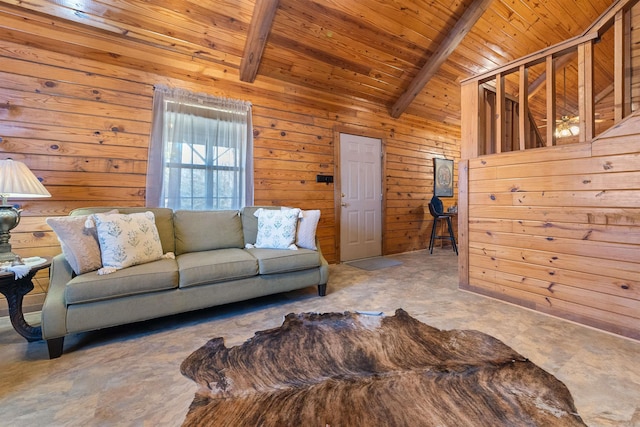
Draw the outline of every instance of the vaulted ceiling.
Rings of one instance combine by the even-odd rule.
[[[12,20],[28,20],[42,28],[40,37],[20,41],[36,46],[176,77],[180,75],[203,79],[226,78],[241,82],[241,65],[244,80],[268,83],[284,85],[285,89],[320,98],[325,94],[353,105],[375,106],[393,115],[408,114],[456,125],[460,122],[460,81],[579,34],[611,5],[611,0],[260,0],[253,0],[106,0],[4,1],[0,2],[0,37],[19,40],[21,35],[12,32]]]

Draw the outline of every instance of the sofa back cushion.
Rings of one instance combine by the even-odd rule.
[[[71,211],[69,215],[90,215],[96,213],[104,213],[115,209],[122,214],[127,214],[151,211],[154,215],[156,225],[162,246],[163,253],[171,252],[175,252],[175,239],[174,234],[173,211],[169,208],[130,207],[89,207],[85,208],[79,208]]]
[[[244,240],[242,223],[237,210],[202,211],[176,210],[174,214],[174,219],[176,243],[176,255],[191,252],[197,252],[217,249],[244,248]]]
[[[244,236],[244,245],[248,244],[255,245],[257,239],[258,225],[258,218],[254,215],[257,210],[261,208],[264,209],[272,209],[281,210],[281,206],[247,206],[241,209],[241,217]]]

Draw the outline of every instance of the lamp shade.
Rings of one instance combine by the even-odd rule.
[[[6,203],[6,198],[28,198],[51,197],[51,195],[37,178],[23,162],[8,159],[6,160],[0,160],[0,195],[5,205]]]

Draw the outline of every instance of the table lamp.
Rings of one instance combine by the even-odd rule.
[[[0,160],[0,195],[2,202],[0,209],[0,262],[13,261],[17,256],[11,251],[10,236],[10,231],[19,224],[21,211],[8,203],[6,198],[28,198],[51,197],[51,195],[25,164],[21,162],[9,159],[5,160]]]

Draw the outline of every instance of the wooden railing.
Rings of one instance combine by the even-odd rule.
[[[578,142],[591,141],[595,135],[594,72],[594,46],[608,29],[614,26],[614,63],[613,67],[614,123],[618,122],[631,113],[631,86],[630,82],[631,58],[631,27],[630,10],[639,0],[619,0],[600,16],[598,20],[580,35],[517,60],[486,73],[462,81],[461,94],[462,142],[461,159],[471,159],[485,154],[500,153],[503,147],[513,147],[512,141],[507,141],[507,118],[506,109],[508,98],[505,89],[505,78],[518,72],[518,107],[527,114],[518,114],[518,149],[522,150],[539,145],[529,140],[533,135],[530,128],[529,100],[531,92],[539,90],[542,82],[546,83],[546,122],[545,143],[548,147],[556,144],[556,120],[557,116],[556,83],[556,67],[571,53],[577,53],[578,83],[577,110]],[[496,87],[495,115],[482,114],[484,90],[486,83]],[[529,68],[545,63],[545,70],[529,85]],[[490,133],[492,140],[487,140],[487,125],[495,129]],[[487,124],[487,117],[496,123]]]
[[[520,149],[521,134],[520,129],[521,125],[520,116],[521,109],[519,104],[518,99],[506,94],[501,110],[504,120],[504,138],[502,138],[501,151],[514,151]],[[485,124],[479,131],[481,140],[488,142],[496,140],[496,122],[489,119],[496,116],[498,105],[496,91],[494,87],[487,85],[482,85],[481,88],[479,111],[480,117],[486,118]],[[525,149],[544,146],[544,142],[534,118],[530,111],[524,113],[529,117],[524,121]],[[494,147],[492,144],[487,144],[484,148],[484,154],[492,154]]]

